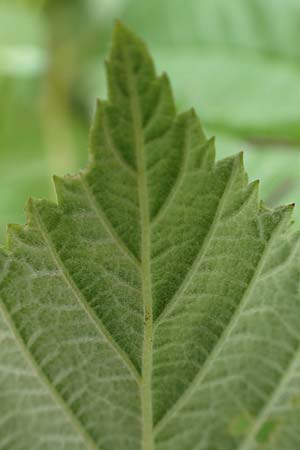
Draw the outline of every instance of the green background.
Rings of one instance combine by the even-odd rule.
[[[244,150],[246,167],[251,179],[261,178],[262,197],[268,205],[300,201],[300,38],[300,0],[287,0],[279,2],[272,0],[47,0],[3,0],[0,4],[0,237],[3,241],[7,223],[24,222],[24,205],[29,196],[56,199],[50,175],[77,172],[87,161],[88,132],[97,96],[106,96],[104,60],[108,50],[113,23],[117,17],[122,20],[146,40],[156,61],[158,70],[168,72],[173,85],[178,108],[182,110],[194,106],[199,114],[208,136],[216,135],[218,158]],[[297,207],[295,218],[300,224],[300,208]]]

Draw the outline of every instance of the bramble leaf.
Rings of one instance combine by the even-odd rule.
[[[258,201],[258,182],[248,184],[241,155],[214,162],[214,139],[206,140],[197,115],[193,110],[177,115],[168,79],[165,75],[157,77],[152,61],[143,43],[119,22],[115,29],[110,57],[107,63],[109,100],[99,101],[91,135],[91,159],[88,168],[76,176],[55,177],[58,205],[42,200],[30,200],[27,207],[27,225],[10,225],[6,248],[1,251],[0,304],[0,450],[192,450],[295,450],[299,448],[300,388],[300,297],[299,234],[290,230],[292,205],[270,210]]]

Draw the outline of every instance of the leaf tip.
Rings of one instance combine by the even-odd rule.
[[[121,32],[125,32],[129,31],[128,27],[124,24],[122,20],[118,18],[116,18],[114,22],[114,32],[118,31]]]
[[[197,117],[197,115],[196,111],[194,107],[191,107],[189,111],[192,117]]]
[[[241,163],[244,164],[244,151],[240,151],[237,155],[238,158]]]
[[[122,42],[126,39],[131,38],[138,39],[136,35],[119,19],[116,19],[113,31],[112,41],[113,45],[118,44]]]
[[[25,212],[26,214],[30,214],[33,210],[34,204],[34,200],[32,196],[30,196],[27,201],[27,202],[25,206]]]
[[[211,144],[209,145],[215,146],[216,141],[216,137],[215,136],[211,136],[208,140],[208,142]]]
[[[55,175],[54,174],[53,179],[54,185],[57,198],[59,204],[61,201],[61,195],[63,191],[64,185],[64,183],[65,177],[62,177]]]

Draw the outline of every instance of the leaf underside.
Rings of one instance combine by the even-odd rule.
[[[292,205],[270,210],[258,201],[258,182],[248,184],[241,155],[214,162],[214,139],[207,140],[194,110],[177,115],[168,79],[165,75],[158,77],[145,45],[119,22],[115,28],[110,56],[107,65],[109,101],[99,101],[91,134],[90,162],[88,168],[76,176],[55,179],[58,205],[42,200],[30,200],[27,206],[27,225],[10,225],[6,245],[0,254],[0,450],[296,450],[300,448],[300,299],[299,234],[290,230]]]

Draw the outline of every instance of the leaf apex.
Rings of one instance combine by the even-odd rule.
[[[240,153],[239,151],[237,155],[238,157],[241,161],[242,162],[244,162],[244,151],[240,151]]]
[[[124,23],[123,23],[121,19],[117,18],[116,17],[114,24],[114,31],[121,30],[123,30],[127,28]]]
[[[25,205],[25,214],[27,215],[31,215],[33,211],[34,207],[34,205],[36,201],[31,195],[28,199],[26,204]]]
[[[112,45],[113,47],[117,45],[118,46],[122,43],[127,40],[141,41],[141,39],[128,27],[120,20],[118,18],[115,22],[115,24],[112,37]]]

